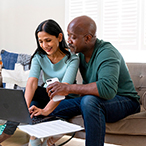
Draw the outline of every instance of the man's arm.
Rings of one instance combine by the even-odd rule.
[[[47,92],[50,97],[51,98],[56,95],[67,95],[71,93],[83,95],[92,95],[99,96],[98,90],[97,87],[96,82],[91,83],[87,84],[67,84],[56,82],[54,83],[49,85],[46,89]],[[52,93],[50,91],[51,89]]]

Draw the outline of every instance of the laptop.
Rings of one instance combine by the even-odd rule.
[[[23,91],[18,89],[12,89],[0,88],[0,119],[5,120],[17,122],[29,124],[34,124],[42,122],[49,121],[57,119],[57,117],[53,116],[45,116],[39,115],[41,116],[36,116],[33,118],[30,117],[30,114],[25,100]]]

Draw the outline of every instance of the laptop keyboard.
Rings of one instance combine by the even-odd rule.
[[[32,124],[35,124],[48,121],[55,120],[57,118],[53,116],[34,116],[32,119]]]

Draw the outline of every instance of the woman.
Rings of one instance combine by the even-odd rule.
[[[40,98],[36,94],[34,98],[34,94],[37,93],[39,96],[39,93],[45,92],[46,96],[47,96],[47,92],[42,88],[37,89],[38,87],[38,81],[40,74],[41,70],[43,71],[43,75],[44,83],[47,79],[51,78],[56,77],[58,78],[60,82],[62,82],[66,84],[70,84],[74,83],[79,63],[79,58],[75,55],[71,55],[69,51],[67,50],[67,46],[64,37],[63,33],[60,27],[55,21],[51,20],[47,20],[47,21],[42,22],[38,27],[35,34],[36,34],[36,39],[38,47],[33,56],[31,66],[30,73],[26,88],[25,95],[26,102],[28,107],[30,107],[30,104],[33,98],[34,104],[30,109],[31,110],[36,105],[37,110],[35,110],[36,112],[31,115],[31,117],[41,115],[47,116],[48,115],[57,107],[60,102],[61,101],[55,102],[51,99],[50,100],[50,101],[46,98],[41,99],[41,96]],[[36,144],[35,141],[30,141],[32,146],[33,142]],[[46,83],[45,86],[46,88]]]
[[[44,83],[45,83],[47,79],[56,77],[60,80],[59,81],[65,84],[73,84],[75,81],[75,79],[77,72],[79,64],[79,58],[75,54],[71,54],[68,50],[68,49],[67,45],[65,41],[63,32],[59,25],[53,20],[49,19],[41,23],[37,28],[35,33],[37,44],[37,48],[31,59],[31,64],[29,76],[26,87],[25,93],[25,97],[27,105],[31,114],[31,117],[41,115],[47,116],[48,115],[58,106],[61,101],[53,101],[53,99],[49,99],[48,95],[45,88],[47,86],[46,84],[42,87],[38,87],[38,81],[41,71],[43,71],[43,79]],[[36,139],[32,137],[30,139],[31,146],[36,145],[34,146],[41,145],[41,143],[40,139]],[[48,145],[53,144],[49,141],[50,139],[47,141]],[[33,107],[33,110],[35,107],[35,112],[30,111]],[[10,122],[6,127],[5,129],[7,129],[10,124]],[[7,134],[4,129],[3,133]]]

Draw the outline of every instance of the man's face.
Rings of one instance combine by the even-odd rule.
[[[75,30],[73,27],[69,25],[67,30],[68,34],[68,41],[70,49],[72,53],[78,53],[83,51],[81,50],[85,47],[83,47],[84,43],[84,36],[81,34],[80,34],[76,31]]]

